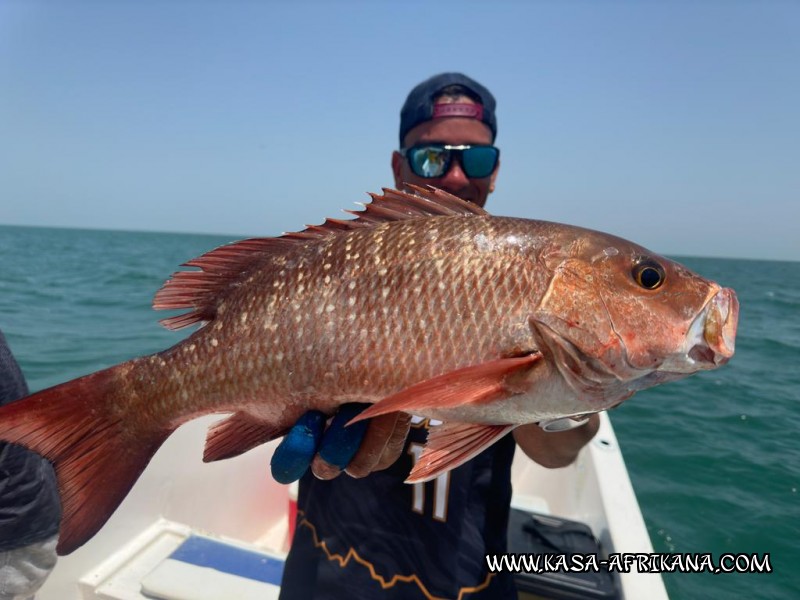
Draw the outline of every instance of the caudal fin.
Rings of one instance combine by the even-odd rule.
[[[21,444],[51,460],[56,472],[62,507],[62,518],[57,549],[59,555],[68,554],[82,545],[98,531],[120,504],[152,457],[171,431],[161,430],[131,433],[125,422],[124,395],[118,384],[120,371],[129,365],[123,364],[47,389],[0,408],[0,440]]]

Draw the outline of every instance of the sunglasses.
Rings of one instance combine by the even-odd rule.
[[[468,178],[482,178],[490,176],[496,168],[499,158],[499,149],[491,145],[452,145],[433,143],[427,143],[400,149],[400,154],[406,158],[413,173],[421,178],[437,178],[445,175],[451,167],[453,156],[457,155],[462,169]]]

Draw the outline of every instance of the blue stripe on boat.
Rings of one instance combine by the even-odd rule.
[[[173,553],[169,558],[195,565],[214,569],[226,573],[279,586],[281,581],[284,563],[283,561],[260,553],[240,548],[205,537],[191,535]]]

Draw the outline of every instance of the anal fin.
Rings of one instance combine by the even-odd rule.
[[[443,473],[459,466],[471,459],[490,446],[516,427],[516,425],[492,425],[451,422],[432,428],[429,433],[427,442],[420,456],[405,482],[414,483],[428,481]]]

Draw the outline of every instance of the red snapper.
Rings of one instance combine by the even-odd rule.
[[[488,215],[483,209],[439,190],[414,188],[415,195],[386,189],[351,220],[334,220],[277,238],[250,239],[223,246],[185,264],[198,270],[176,272],[155,296],[155,309],[189,309],[162,322],[171,329],[200,324],[200,328],[175,346],[47,389],[0,409],[0,439],[24,445],[48,458],[55,465],[63,508],[58,552],[70,553],[94,535],[121,502],[164,440],[183,422],[208,413],[234,413],[210,429],[203,460],[232,457],[283,434],[306,410],[319,409],[331,415],[342,402],[374,402],[359,418],[404,411],[439,419],[445,424],[434,429],[408,481],[422,481],[463,463],[518,425],[601,411],[615,406],[639,390],[725,364],[732,357],[739,309],[735,293],[635,244],[610,235],[562,224]]]

